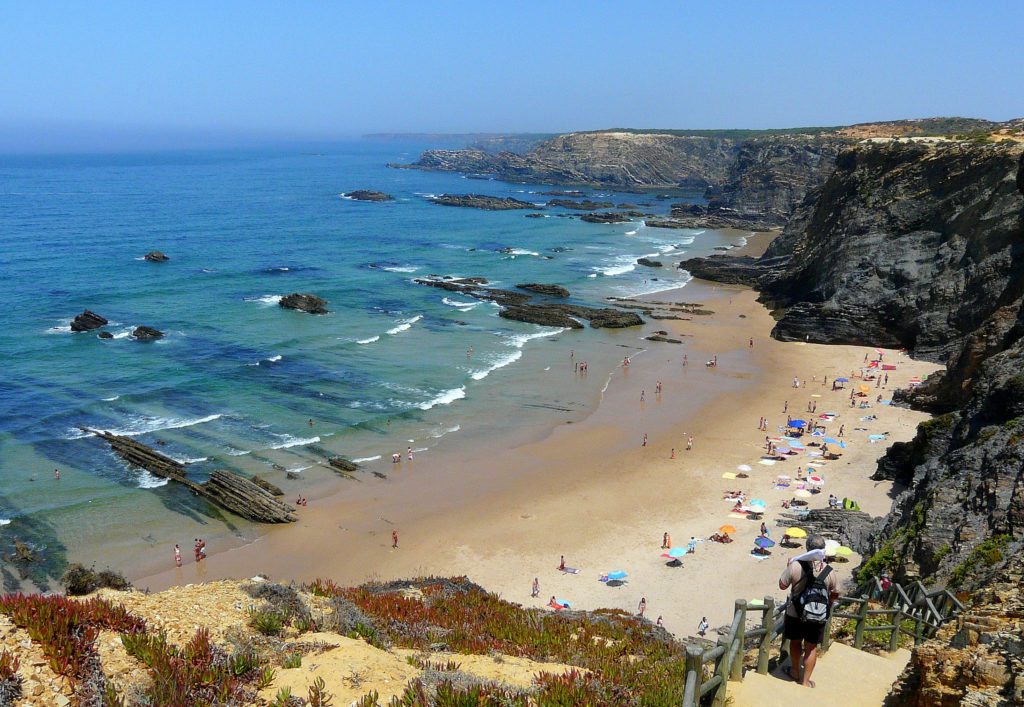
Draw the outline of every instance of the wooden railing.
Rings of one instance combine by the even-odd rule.
[[[780,655],[788,652],[788,641],[783,638],[784,614],[788,601],[777,606],[774,597],[767,596],[760,602],[750,604],[744,599],[736,600],[733,620],[726,635],[718,637],[716,646],[706,639],[692,640],[686,648],[686,680],[682,707],[699,707],[710,694],[713,707],[723,707],[726,703],[728,681],[742,681],[744,658],[747,650],[757,649],[756,672],[764,675],[769,671],[772,646],[778,639]],[[832,642],[833,623],[835,619],[853,620],[853,648],[862,649],[868,633],[889,632],[886,647],[891,652],[898,648],[900,635],[912,636],[916,645],[930,637],[955,614],[964,610],[963,604],[946,589],[928,591],[919,580],[906,588],[895,583],[885,590],[876,578],[859,586],[855,596],[841,596],[834,602],[819,651],[826,652]],[[760,627],[750,630],[746,627],[748,614],[760,612]],[[886,615],[887,619],[883,625],[871,625],[869,618]],[[711,667],[711,678],[704,680],[705,666]],[[841,609],[857,606],[856,613],[845,612]],[[913,622],[913,631],[903,625]],[[885,608],[870,608],[874,604]]]

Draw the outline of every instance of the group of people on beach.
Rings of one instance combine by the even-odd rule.
[[[194,549],[195,561],[197,563],[206,558],[206,546],[205,541],[199,538],[194,538]],[[179,544],[175,544],[173,550],[175,564],[178,568],[182,567],[182,558]]]

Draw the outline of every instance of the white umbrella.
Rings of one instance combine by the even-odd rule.
[[[837,541],[829,539],[825,541],[825,552],[826,556],[835,556],[837,551],[841,544]]]
[[[738,470],[743,471],[752,471],[752,467],[746,464],[742,464],[737,467]]]

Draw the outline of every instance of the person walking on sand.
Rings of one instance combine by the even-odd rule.
[[[790,558],[779,580],[779,588],[783,590],[790,589],[790,601],[787,607],[784,620],[784,637],[790,641],[789,655],[791,664],[788,673],[790,678],[806,687],[815,687],[811,677],[816,664],[818,646],[824,637],[826,615],[813,615],[807,610],[815,608],[811,603],[816,598],[810,595],[827,593],[827,605],[829,609],[838,596],[838,578],[824,562],[825,541],[819,534],[808,537],[806,546],[808,551],[821,550],[817,558],[795,562]],[[810,583],[811,589],[805,594]]]
[[[697,630],[698,636],[704,637],[709,626],[709,624],[706,617],[702,617],[698,625]]]
[[[531,597],[535,598],[539,596],[540,591],[538,578],[535,577],[532,584]]]
[[[643,436],[642,445],[640,446],[645,447],[647,446],[648,437],[647,433],[644,433]]]
[[[398,549],[398,535],[397,530],[392,530],[392,549]]]
[[[690,451],[692,449],[693,441],[694,439],[692,435],[689,435],[687,441],[686,447],[686,451]]]
[[[763,537],[768,537],[769,533],[769,531],[767,527],[765,522],[761,522],[760,532],[760,536]]]
[[[674,448],[671,448],[670,457],[670,459],[675,459],[675,453]]]
[[[646,598],[642,597],[638,605],[637,612],[640,617],[643,618],[646,608]]]
[[[644,402],[645,400],[645,390],[642,390],[640,396],[640,402]]]
[[[845,425],[841,425],[839,430],[838,433],[838,437],[843,437],[844,429]]]
[[[788,401],[787,399],[784,403],[783,413],[787,413],[788,409]]]
[[[173,552],[174,552],[175,563],[178,568],[182,567],[182,559],[179,545],[175,544]]]

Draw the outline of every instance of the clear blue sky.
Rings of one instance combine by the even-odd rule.
[[[774,127],[841,124],[908,117],[959,115],[1003,120],[1024,115],[1024,2],[805,2],[801,1],[545,2],[261,2],[56,2],[11,0],[0,5],[0,151],[137,145],[170,146],[206,141],[331,139],[369,132],[567,131],[618,126],[679,128]]]

